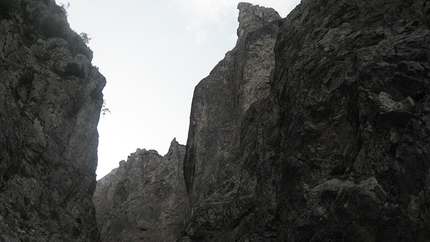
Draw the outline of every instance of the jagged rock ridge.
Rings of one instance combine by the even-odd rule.
[[[183,166],[186,194],[180,192],[174,195],[181,198],[176,205],[170,203],[166,208],[181,206],[186,212],[174,212],[176,222],[182,217],[183,223],[170,231],[161,230],[164,237],[173,231],[177,235],[169,238],[196,241],[430,241],[430,95],[429,91],[430,69],[430,2],[422,0],[413,1],[391,0],[374,1],[344,0],[304,0],[284,20],[273,10],[244,3],[239,4],[239,25],[237,46],[196,86],[191,110],[189,134]],[[135,198],[139,195],[153,197],[159,187],[142,179],[156,168],[141,170],[144,156],[162,162],[163,158],[155,153],[138,151],[114,173],[120,173],[99,183],[109,206],[100,206],[99,225],[107,241],[112,241],[112,230],[119,226],[118,234],[127,231],[127,239],[160,238],[153,234],[164,222],[160,219],[147,223],[154,216],[127,203],[136,200],[143,208],[152,207],[156,212],[165,209],[156,200]],[[154,184],[169,184],[162,173],[153,172]],[[180,175],[175,175],[175,183],[183,184]],[[130,169],[137,163],[139,169]]]
[[[93,200],[96,206],[97,219],[102,241],[178,241],[183,235],[183,221],[188,203],[182,169],[185,152],[184,146],[173,140],[167,154],[163,157],[153,150],[139,149],[128,157],[127,162],[121,161],[120,166],[98,181]]]
[[[97,164],[97,150],[98,140],[97,127],[102,101],[102,90],[105,84],[105,78],[91,64],[92,52],[84,43],[79,35],[69,28],[64,10],[52,0],[36,1],[23,0],[19,1],[5,0],[0,2],[0,175],[0,241],[98,241],[99,235],[96,224],[94,206],[91,199],[96,184],[95,171]]]

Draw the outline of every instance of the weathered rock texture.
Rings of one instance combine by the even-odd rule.
[[[0,5],[0,194],[0,241],[98,241],[99,235],[96,224],[92,195],[96,185],[95,174],[97,159],[98,134],[96,129],[103,100],[101,92],[105,84],[105,78],[91,65],[92,53],[83,42],[80,36],[70,29],[63,9],[50,0],[39,1],[21,0],[1,0]]]
[[[167,154],[163,157],[153,150],[139,149],[128,157],[127,162],[121,161],[120,166],[98,181],[93,200],[96,206],[97,219],[102,241],[176,241],[180,239],[184,230],[183,221],[188,202],[182,170],[182,166],[185,153],[185,146],[178,144],[174,139]]]
[[[265,236],[258,234],[264,230],[266,236],[271,236],[270,221],[273,217],[267,210],[272,204],[259,204],[260,194],[257,190],[266,191],[260,183],[259,171],[261,167],[257,166],[257,161],[266,157],[258,157],[257,123],[255,118],[264,113],[258,113],[254,106],[264,102],[270,93],[270,85],[273,81],[273,73],[275,65],[275,57],[274,48],[281,21],[280,15],[275,10],[244,3],[239,3],[239,24],[237,45],[212,71],[209,76],[201,81],[195,89],[192,106],[186,156],[184,164],[184,174],[190,201],[190,212],[186,229],[189,236],[195,240],[213,240],[226,241],[252,239],[260,239]]]
[[[109,175],[99,181],[94,199],[97,205],[97,214],[103,241],[172,241],[181,239],[195,241],[430,241],[430,33],[430,2],[422,0],[411,1],[395,0],[368,1],[356,0],[305,0],[283,21],[274,10],[243,3],[239,4],[239,24],[237,45],[195,89],[191,113],[189,134],[183,166],[184,178],[180,169],[184,148],[173,141],[170,153],[163,158],[154,151],[139,150]]]
[[[321,241],[325,240],[362,241],[430,241],[430,235],[430,138],[430,29],[430,2],[426,1],[305,1],[286,19],[275,50],[277,63],[273,88],[274,99],[282,112],[274,126],[278,128],[279,145],[271,147],[276,151],[277,189],[279,217],[283,225],[280,230],[280,238],[295,241]]]
[[[273,11],[246,4],[239,4],[239,39],[237,45],[195,89],[184,168],[184,172],[190,203],[186,232],[192,241],[430,241],[430,88],[430,2],[422,0],[411,1],[393,0],[368,1],[356,0],[305,0],[279,25],[278,16]]]

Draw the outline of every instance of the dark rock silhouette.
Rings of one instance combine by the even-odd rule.
[[[64,10],[53,1],[5,0],[0,3],[0,142],[0,241],[98,241],[99,233],[96,226],[95,211],[92,198],[96,183],[95,174],[97,163],[97,149],[98,141],[97,126],[103,101],[101,92],[105,84],[105,79],[91,64],[92,52],[83,42],[80,36],[69,28]]]

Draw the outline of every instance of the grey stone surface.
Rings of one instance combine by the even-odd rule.
[[[96,184],[95,171],[97,164],[97,150],[98,140],[97,127],[102,101],[102,90],[105,84],[105,78],[91,64],[92,52],[83,42],[78,34],[70,29],[64,11],[52,1],[31,1],[27,0],[15,1],[4,0],[0,4],[0,156],[0,241],[98,241],[99,235],[96,225],[94,206],[91,199]]]
[[[275,124],[278,128],[279,145],[271,146],[278,152],[275,156],[277,175],[275,182],[280,223],[279,238],[289,241],[321,241],[325,240],[344,241],[429,241],[429,208],[429,145],[428,112],[430,56],[429,1],[377,1],[371,2],[338,0],[334,1],[304,1],[286,18],[275,49],[276,56],[275,83],[272,88],[273,95],[282,115]],[[315,197],[315,189],[321,191]]]
[[[429,241],[430,235],[429,113],[430,43],[429,19],[430,5],[428,1],[388,1],[304,0],[280,25],[275,21],[246,33],[241,22],[238,33],[240,37],[236,46],[195,89],[184,170],[190,203],[186,232],[192,241]],[[253,68],[248,68],[246,63],[265,51],[265,47],[271,46],[270,34],[275,41],[274,58],[265,68],[265,58],[254,61]],[[267,10],[254,10],[257,26],[262,26],[261,18]],[[239,13],[247,20],[251,20],[253,15]],[[238,7],[247,10],[250,5],[242,4]],[[263,89],[257,85],[267,82]]]
[[[178,241],[183,235],[184,228],[183,224],[188,202],[183,176],[182,167],[185,151],[185,147],[173,140],[167,154],[163,157],[153,150],[139,149],[128,157],[128,161],[121,161],[119,167],[98,181],[93,200],[96,206],[96,213],[102,241]]]
[[[275,55],[274,48],[279,29],[281,19],[277,12],[271,9],[240,2],[239,7],[239,24],[237,45],[233,50],[227,53],[224,59],[211,71],[210,75],[201,81],[195,88],[191,112],[189,134],[187,144],[187,151],[184,163],[184,172],[185,180],[189,194],[190,208],[186,232],[194,240],[205,240],[232,241],[238,239],[264,239],[258,232],[265,227],[265,220],[258,221],[258,200],[256,191],[259,178],[256,173],[255,152],[257,145],[255,134],[244,132],[248,130],[248,124],[257,117],[253,106],[257,105],[267,98],[269,94],[275,65]]]
[[[243,3],[239,4],[239,25],[237,46],[196,86],[191,110],[189,134],[186,148],[172,142],[176,150],[163,157],[153,151],[139,150],[121,163],[119,168],[99,182],[94,200],[97,205],[97,216],[104,241],[164,241],[429,241],[430,235],[430,63],[430,2],[422,0],[410,1],[394,0],[370,1],[348,0],[304,0],[283,21],[274,10]],[[180,167],[183,158],[183,177]]]

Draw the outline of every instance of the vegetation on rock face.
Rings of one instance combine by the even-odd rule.
[[[83,32],[82,32],[78,35],[80,35],[85,44],[89,44],[89,43],[91,39],[91,38],[87,33]]]
[[[111,112],[109,108],[108,108],[105,100],[103,100],[103,106],[102,104],[101,114],[104,116],[109,113],[110,115],[111,113]]]

